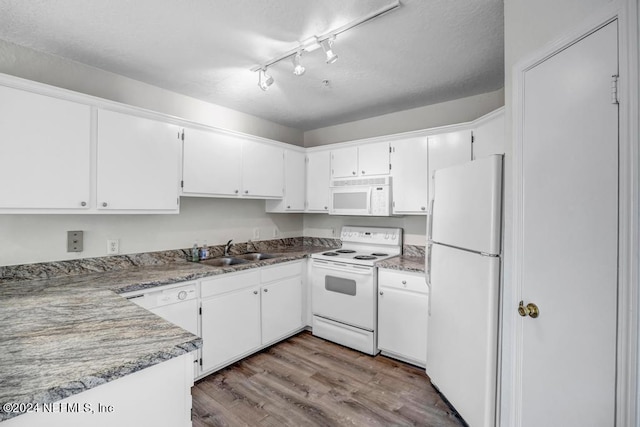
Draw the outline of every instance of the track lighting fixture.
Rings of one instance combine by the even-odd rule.
[[[300,51],[293,56],[293,66],[294,64],[293,74],[297,76],[300,76],[304,74],[306,69],[305,68],[301,63],[301,60],[302,52]]]
[[[400,0],[394,0],[392,3],[344,25],[320,36],[313,36],[298,44],[298,46],[270,60],[252,68],[251,71],[255,72],[259,72],[259,77],[258,86],[265,91],[273,84],[274,78],[265,73],[268,67],[292,56],[293,66],[293,74],[300,76],[305,73],[305,68],[301,63],[302,52],[310,53],[322,47],[326,57],[326,64],[332,64],[337,61],[338,56],[333,50],[333,46],[336,36],[348,30],[379,17],[391,11],[400,7]]]
[[[263,69],[260,69],[258,86],[264,91],[268,90],[268,89],[274,82],[274,78],[266,73],[266,68],[261,68]]]
[[[320,43],[323,50],[326,56],[326,62],[327,64],[331,64],[337,61],[338,57],[332,49],[333,43],[333,39],[325,39]]]

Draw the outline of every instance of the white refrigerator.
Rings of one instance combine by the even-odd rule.
[[[470,427],[491,427],[495,426],[497,381],[501,236],[502,180],[502,155],[492,156],[436,171],[432,213],[427,230],[429,249],[426,268],[430,299],[428,327],[426,372],[434,386],[444,395]]]

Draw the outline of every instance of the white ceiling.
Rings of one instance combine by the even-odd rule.
[[[186,95],[261,117],[280,124],[303,130],[308,130],[497,90],[502,87],[504,78],[503,0],[401,0],[401,7],[381,17],[339,35],[333,48],[340,58],[333,65],[326,64],[321,50],[302,56],[307,72],[301,77],[293,76],[291,60],[284,60],[268,69],[276,83],[265,93],[257,87],[258,75],[249,69],[296,47],[302,41],[314,35],[321,35],[389,4],[391,0],[75,0],[0,0],[0,39],[103,69]],[[324,79],[331,81],[328,88],[321,83]]]

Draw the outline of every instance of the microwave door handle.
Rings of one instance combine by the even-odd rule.
[[[368,203],[367,210],[368,214],[372,214],[372,198],[373,194],[372,187],[368,187],[368,200],[367,205]]]

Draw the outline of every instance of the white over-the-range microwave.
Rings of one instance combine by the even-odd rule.
[[[354,178],[336,179],[331,181],[330,192],[330,208],[329,213],[333,215],[378,216],[392,216],[391,176],[384,176],[382,177]]]

